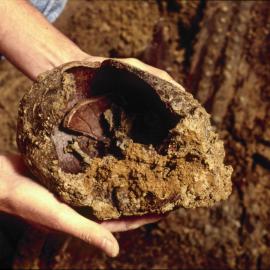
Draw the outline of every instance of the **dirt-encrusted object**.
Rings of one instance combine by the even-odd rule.
[[[66,202],[74,206],[88,206],[94,216],[101,220],[117,218],[121,216],[142,215],[148,213],[164,213],[180,206],[186,207],[211,206],[216,202],[227,198],[231,191],[231,179],[232,167],[224,165],[224,148],[210,124],[209,116],[196,100],[182,88],[174,85],[149,73],[114,60],[107,60],[102,63],[78,62],[69,63],[41,75],[21,101],[19,112],[17,142],[27,164],[35,176],[46,186]]]

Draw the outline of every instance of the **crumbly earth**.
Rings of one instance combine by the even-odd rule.
[[[106,60],[99,67],[98,63],[76,62],[70,63],[43,74],[24,97],[20,105],[18,125],[18,145],[29,168],[37,178],[63,200],[74,206],[88,206],[94,216],[101,220],[153,213],[165,213],[181,206],[188,208],[203,206],[211,206],[220,200],[227,199],[231,192],[231,178],[232,168],[223,164],[225,154],[223,144],[211,126],[208,114],[192,96],[183,89],[146,72],[113,60]],[[127,103],[121,114],[119,127],[114,122],[110,123],[114,134],[108,135],[108,140],[114,138],[111,147],[117,148],[100,157],[99,148],[92,150],[85,150],[81,144],[84,139],[93,148],[92,139],[83,134],[73,134],[61,126],[65,116],[71,110],[84,108],[84,114],[88,108],[85,104],[94,106],[92,101],[80,103],[82,93],[99,96],[105,88],[113,98],[116,94]],[[115,109],[110,111],[112,120],[120,117]],[[75,124],[81,121],[79,115],[75,120]],[[116,87],[110,89],[109,85],[116,83]],[[134,103],[134,92],[138,103]],[[94,118],[88,123],[93,126]],[[124,117],[125,110],[129,116]],[[156,125],[153,118],[157,118]],[[77,161],[78,168],[74,168]],[[63,136],[69,137],[66,141]],[[64,150],[69,146],[69,151]],[[70,143],[73,147],[70,151]],[[141,122],[145,122],[141,127]]]

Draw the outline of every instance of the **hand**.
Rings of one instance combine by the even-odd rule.
[[[104,222],[99,224],[83,217],[70,207],[60,201],[51,193],[46,189],[37,183],[32,181],[26,174],[26,170],[20,157],[10,157],[0,156],[0,210],[19,216],[27,220],[52,229],[68,233],[102,249],[110,256],[116,256],[119,251],[118,243],[111,233],[115,231],[122,231],[136,228],[144,224],[157,221],[161,217],[146,217]],[[0,13],[1,17],[0,32],[0,52],[16,66],[26,75],[31,79],[35,80],[38,74],[70,61],[80,60],[97,61],[103,61],[105,58],[90,56],[80,50],[80,48],[56,29],[35,9],[26,1],[9,0],[11,1],[0,1]],[[127,59],[118,59],[118,60],[145,70],[174,84],[180,86],[172,79],[168,73],[145,64],[136,59],[131,58]]]
[[[27,171],[20,156],[0,156],[0,210],[20,217],[29,221],[46,227],[55,230],[64,232],[81,239],[86,242],[99,248],[110,256],[115,257],[119,252],[119,245],[111,232],[117,232],[129,230],[137,228],[145,224],[158,221],[161,217],[159,216],[149,216],[137,218],[127,218],[114,221],[106,221],[99,224],[88,219],[82,216],[70,207],[64,203],[59,201],[54,195],[45,188],[27,177]]]
[[[46,20],[42,14],[27,1],[11,0],[7,1],[0,1],[0,15],[1,19],[0,30],[0,52],[27,76],[34,80],[41,73],[67,62],[79,60],[96,60],[101,61],[106,58],[89,56],[85,53],[75,44]],[[178,85],[167,72],[158,69],[145,64],[138,60],[133,58],[126,59],[117,59],[128,64],[136,66],[138,68],[143,69],[153,74]]]
[[[184,88],[171,77],[166,71],[156,68],[145,63],[135,58],[111,58],[117,60],[140,69],[148,72],[156,76],[173,84],[179,87],[184,90]],[[80,52],[78,60],[80,61],[101,62],[107,59],[109,58],[100,57],[89,55],[83,52]]]

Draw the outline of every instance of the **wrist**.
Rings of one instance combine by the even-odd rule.
[[[0,1],[0,13],[1,17],[0,32],[0,52],[27,76],[34,80],[39,74],[51,69],[64,63],[77,60],[82,60],[89,57],[74,43],[53,26],[34,8],[26,1],[11,1]]]

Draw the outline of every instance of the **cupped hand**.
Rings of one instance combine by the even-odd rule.
[[[111,232],[117,232],[129,230],[137,228],[145,224],[156,222],[162,217],[158,216],[148,216],[135,218],[135,217],[97,223],[80,215],[73,209],[64,203],[60,201],[49,191],[46,188],[35,182],[27,176],[27,171],[20,156],[0,156],[0,210],[20,217],[31,222],[48,228],[54,230],[60,231],[81,239],[86,242],[99,248],[105,252],[108,256],[115,257],[119,252],[119,246],[117,241]]]
[[[111,232],[117,232],[135,229],[145,224],[156,222],[163,217],[155,215],[150,216],[126,218],[113,221],[107,221],[98,223],[84,217],[78,213],[73,209],[64,203],[60,201],[49,191],[45,188],[27,176],[28,172],[20,156],[0,156],[0,210],[20,217],[32,223],[43,226],[50,229],[60,231],[81,239],[86,242],[99,248],[104,251],[107,255],[114,257],[119,253],[119,244]],[[146,71],[152,74],[170,82],[178,87],[182,88],[167,72],[148,65],[134,58],[127,58],[125,59],[115,59],[125,63]],[[103,62],[106,58],[100,57],[94,57],[82,52],[76,60],[85,60],[95,62]]]
[[[143,62],[136,58],[111,58],[110,59],[114,59],[127,64],[148,72],[156,76],[173,84],[177,86],[182,89],[185,89],[178,83],[165,71],[149,65]],[[96,56],[89,55],[83,52],[80,56],[79,59],[84,60],[82,61],[98,62],[102,62],[107,59],[109,59],[109,58],[107,58]]]

